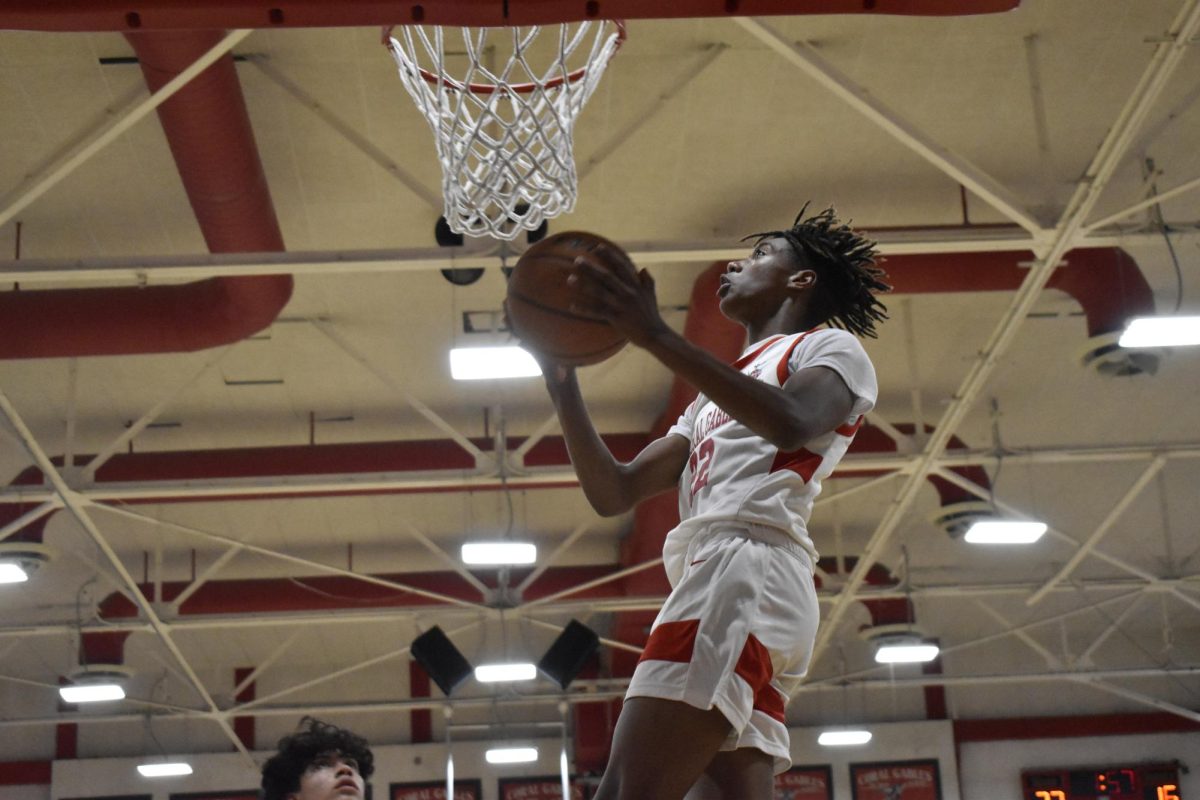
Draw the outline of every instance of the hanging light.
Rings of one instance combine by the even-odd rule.
[[[536,747],[524,746],[506,746],[487,749],[485,753],[485,760],[491,764],[506,764],[527,763],[536,761],[538,757],[538,751]]]
[[[476,680],[487,683],[492,682],[510,682],[530,680],[534,679],[538,673],[533,663],[497,663],[477,666],[474,670]]]
[[[126,696],[124,686],[133,676],[132,671],[122,665],[114,664],[93,664],[80,667],[69,676],[70,684],[59,687],[59,694],[62,702],[75,704],[121,700]]]
[[[488,542],[468,542],[461,547],[461,556],[464,563],[474,565],[522,565],[535,563],[537,555],[536,545],[525,542],[501,541],[492,541]]]
[[[910,663],[924,663],[932,661],[938,657],[940,650],[937,644],[929,642],[921,638],[919,634],[913,633],[881,637],[876,639],[875,662],[883,664]]]
[[[62,686],[58,689],[62,702],[75,704],[119,700],[126,696],[122,687],[118,683],[104,682],[91,684]]]
[[[1120,347],[1127,348],[1166,347],[1200,345],[1200,316],[1157,316],[1135,318],[1130,321],[1118,341]]]
[[[1045,523],[1036,521],[992,519],[975,521],[964,535],[964,541],[975,544],[1029,544],[1037,541],[1049,529]]]
[[[524,349],[514,346],[480,347],[454,348],[450,351],[451,376],[456,380],[477,380],[534,377],[542,375],[541,370],[535,359]]]
[[[152,763],[139,764],[136,769],[143,777],[168,777],[188,775],[192,774],[193,770],[190,764],[186,762],[156,762]]]
[[[822,731],[818,738],[818,744],[824,746],[853,746],[866,744],[871,740],[872,736],[871,732],[865,729],[844,728]]]

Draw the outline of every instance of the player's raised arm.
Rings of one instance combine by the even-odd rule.
[[[642,500],[674,487],[688,459],[688,440],[681,436],[669,435],[653,441],[628,463],[618,461],[601,439],[590,419],[581,395],[574,369],[549,363],[542,363],[547,387],[556,409],[571,459],[585,494],[593,508],[604,517],[626,512]]]

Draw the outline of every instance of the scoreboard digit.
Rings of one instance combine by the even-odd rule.
[[[1183,800],[1178,788],[1179,762],[1122,766],[1100,767],[1070,767],[1024,770],[1022,775],[1023,800]]]

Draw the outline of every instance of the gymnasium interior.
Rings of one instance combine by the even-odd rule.
[[[678,518],[673,493],[617,517],[598,517],[581,493],[541,377],[455,379],[451,350],[518,345],[503,315],[507,276],[523,252],[547,232],[591,231],[614,241],[653,276],[664,321],[727,362],[743,351],[742,331],[717,310],[718,275],[750,248],[743,238],[829,206],[877,242],[893,288],[878,338],[863,341],[879,375],[879,402],[818,499],[810,522],[822,619],[810,673],[786,711],[795,770],[780,777],[777,797],[793,800],[1186,800],[1199,797],[1200,679],[1200,347],[1120,344],[1131,321],[1200,315],[1200,0],[437,0],[0,3],[0,569],[25,579],[0,586],[0,799],[237,800],[256,797],[261,761],[308,715],[365,735],[376,752],[373,800],[445,797],[448,758],[468,800],[560,797],[564,769],[579,800],[589,799],[605,766],[621,698],[667,587],[661,543]],[[506,238],[449,231],[436,133],[404,86],[381,30],[577,26],[584,21],[624,37],[569,131],[577,194],[560,213]],[[623,460],[668,430],[695,391],[647,353],[631,346],[578,372],[586,404],[605,443]],[[480,540],[535,544],[536,561],[516,566],[465,565],[461,547]],[[968,542],[974,522],[1042,522],[1040,538],[1022,545]],[[457,656],[470,665],[544,662],[533,679],[501,684],[453,674]],[[937,646],[933,661],[879,664],[878,648],[894,642]],[[73,704],[60,688],[115,682],[123,698]],[[532,762],[492,765],[484,752],[506,744],[536,748]],[[824,731],[869,731],[860,745],[819,745]],[[145,778],[137,766],[186,762],[190,774]],[[461,68],[472,55],[447,39],[445,68]],[[414,658],[415,641],[437,642],[430,664]]]

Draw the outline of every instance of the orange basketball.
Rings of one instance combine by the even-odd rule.
[[[618,246],[600,236],[584,232],[564,232],[552,235],[534,244],[521,256],[509,278],[505,305],[510,329],[527,348],[565,364],[579,366],[598,363],[618,352],[626,343],[625,337],[604,320],[570,310],[576,291],[567,282],[577,256],[594,252],[600,257],[592,261],[611,270],[624,268],[621,260],[603,255],[624,256]]]

